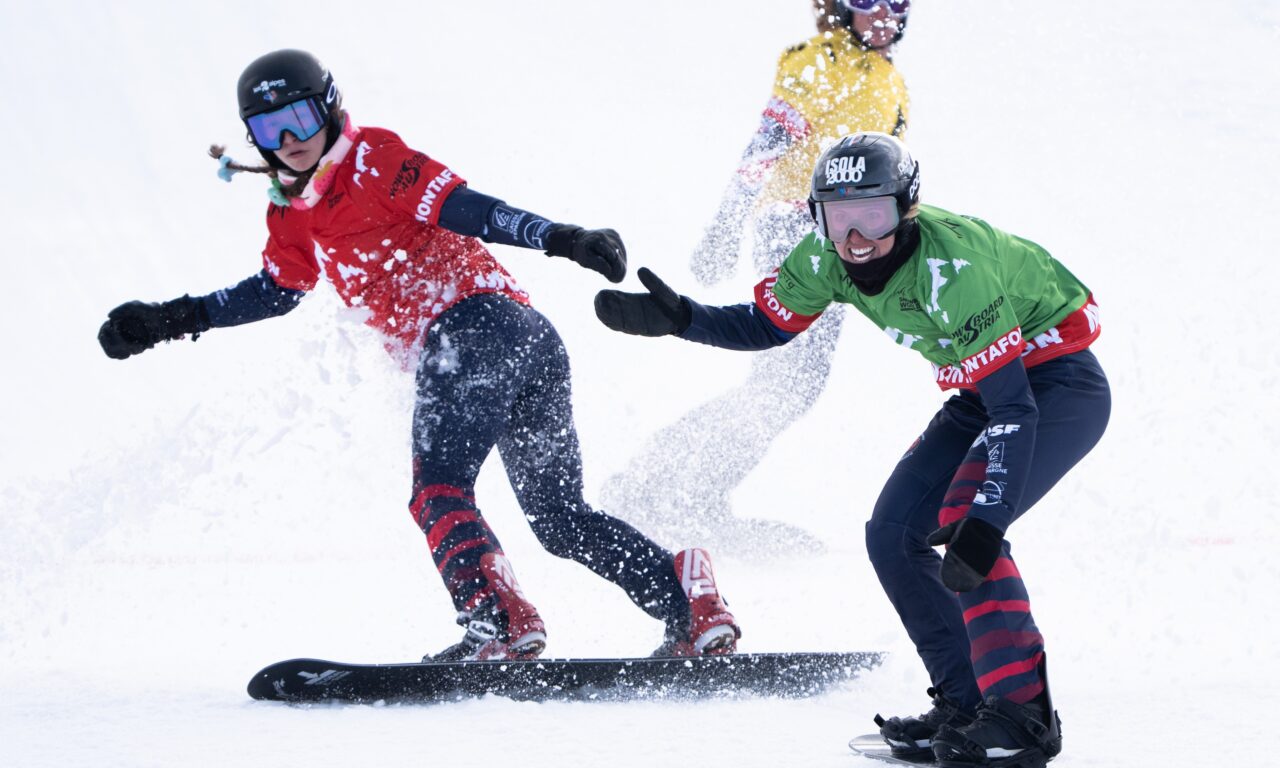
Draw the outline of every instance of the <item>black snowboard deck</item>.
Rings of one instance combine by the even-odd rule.
[[[874,651],[839,653],[766,653],[682,658],[540,659],[521,661],[477,661],[452,663],[352,664],[307,658],[276,662],[257,673],[248,684],[248,693],[253,699],[290,702],[338,702],[361,703],[392,702],[425,703],[451,701],[490,694],[521,700],[569,700],[690,698],[741,693],[792,698],[812,696],[879,664],[883,655]]]

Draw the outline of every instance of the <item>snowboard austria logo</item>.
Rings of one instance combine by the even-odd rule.
[[[390,186],[389,198],[394,199],[397,195],[414,187],[420,179],[422,166],[428,162],[428,157],[420,152],[415,152],[407,159],[403,161],[401,166]]]
[[[274,80],[264,80],[252,89],[252,93],[260,93],[265,101],[272,104],[278,97],[278,93],[273,89],[287,87],[287,81],[283,79],[278,79]]]
[[[1005,302],[1005,296],[1001,295],[982,310],[966,319],[954,335],[954,341],[963,346],[967,346],[973,343],[982,333],[993,325],[998,318],[998,312]]]
[[[844,183],[856,184],[862,181],[866,168],[865,157],[859,156],[855,157],[841,157],[828,160],[825,170],[827,185],[834,185]]]

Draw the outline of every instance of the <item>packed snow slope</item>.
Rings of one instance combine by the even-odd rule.
[[[941,401],[924,363],[857,318],[846,323],[829,389],[810,413],[780,438],[734,498],[736,515],[791,521],[819,535],[827,549],[776,558],[718,556],[719,579],[744,629],[743,651],[887,649],[892,660],[855,683],[817,699],[589,704],[482,700],[432,707],[285,707],[248,701],[242,686],[262,664],[297,655],[375,661],[411,660],[457,639],[448,602],[407,510],[410,382],[325,287],[289,317],[164,346],[124,363],[103,357],[94,336],[108,309],[128,299],[158,300],[225,287],[258,270],[266,199],[260,178],[222,184],[204,150],[212,141],[251,161],[235,111],[234,83],[245,62],[279,46],[313,49],[336,72],[356,123],[388,127],[455,168],[476,188],[557,219],[621,230],[635,267],[646,265],[703,302],[745,301],[754,278],[747,263],[730,284],[699,290],[686,263],[766,99],[777,53],[812,33],[807,0],[600,2],[231,3],[6,3],[1,26],[5,229],[0,517],[0,766],[587,765],[853,766],[846,739],[872,729],[871,715],[920,712],[928,681],[866,562],[861,530],[885,474]],[[1041,242],[1091,286],[1103,310],[1104,334],[1095,348],[1114,384],[1114,419],[1100,447],[1011,532],[1048,646],[1067,742],[1059,766],[1268,765],[1258,749],[1278,734],[1268,715],[1280,674],[1277,634],[1277,353],[1271,335],[1278,273],[1280,9],[1270,0],[1050,4],[991,0],[918,3],[898,60],[912,90],[911,144],[923,167],[925,199]],[[575,366],[575,399],[591,498],[653,430],[741,380],[748,355],[608,333],[590,311],[599,276],[535,252],[497,250],[564,336]],[[494,460],[483,469],[477,495],[548,623],[552,655],[645,655],[661,632],[615,588],[539,550]]]

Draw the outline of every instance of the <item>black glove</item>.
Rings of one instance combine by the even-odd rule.
[[[630,293],[614,290],[604,290],[597,293],[594,304],[597,317],[610,329],[625,333],[652,337],[683,333],[690,325],[692,318],[691,309],[687,300],[675,292],[651,271],[642,267],[637,274],[648,293]]]
[[[984,581],[995,565],[1002,551],[1003,536],[999,529],[980,519],[966,517],[932,532],[925,541],[930,546],[949,545],[941,567],[940,576],[944,585],[957,592],[966,592],[975,589]]]
[[[568,258],[585,268],[599,272],[611,282],[618,283],[624,279],[626,272],[626,254],[625,247],[618,233],[612,229],[584,229],[574,225],[560,224],[551,228],[546,237],[547,255]]]
[[[211,328],[207,313],[199,300],[185,296],[164,303],[127,302],[110,311],[98,334],[98,340],[105,353],[113,359],[125,359],[149,349],[161,341],[176,339],[186,334],[197,335]]]

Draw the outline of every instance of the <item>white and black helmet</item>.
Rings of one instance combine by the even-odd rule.
[[[237,93],[240,117],[250,129],[249,138],[269,164],[278,168],[285,167],[272,152],[258,145],[248,121],[252,118],[302,100],[313,102],[317,115],[327,129],[326,152],[334,144],[342,129],[341,109],[342,96],[329,70],[311,53],[296,49],[283,49],[266,54],[254,60],[243,71],[238,80]]]
[[[919,164],[912,157],[905,144],[894,136],[877,132],[861,132],[844,137],[822,153],[814,168],[809,199],[809,208],[821,236],[828,237],[822,205],[827,202],[886,196],[892,196],[897,202],[899,220],[905,224],[908,220],[908,213],[919,200]]]

